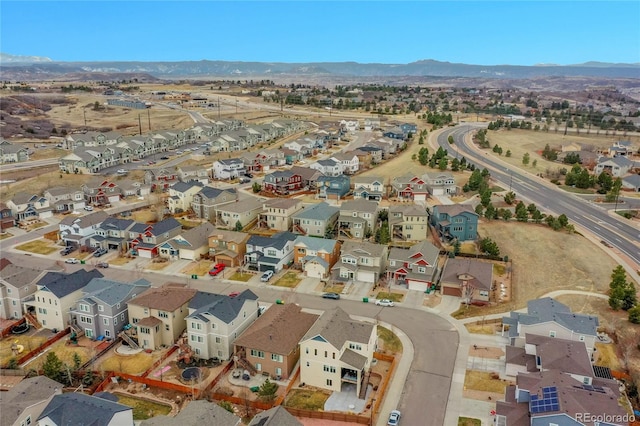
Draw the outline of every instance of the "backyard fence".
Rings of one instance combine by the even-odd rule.
[[[386,389],[395,370],[396,365],[396,361],[394,356],[376,352],[373,353],[374,358],[383,361],[390,362],[390,366],[387,374],[385,375],[378,388],[378,395],[381,395],[383,397],[376,398],[371,409],[372,415],[378,411],[379,407],[383,400],[386,393]]]
[[[178,350],[178,346],[174,345],[167,351],[157,360],[156,360],[152,366],[141,375],[141,377],[146,377],[150,374],[159,366],[170,356],[176,351]]]
[[[20,366],[25,363],[41,353],[47,348],[66,336],[66,335],[70,333],[70,328],[67,328],[57,333],[54,337],[46,341],[37,348],[29,352],[18,359],[17,362]]]
[[[360,424],[370,424],[371,420],[370,416],[365,416],[353,414],[338,412],[317,411],[307,410],[290,407],[284,407],[288,412],[294,416],[315,419],[329,420],[346,422]]]
[[[4,338],[10,335],[13,327],[23,324],[26,320],[24,317],[7,326],[3,329],[1,330],[0,335],[3,339]]]
[[[22,376],[22,377],[26,376],[26,372],[24,370],[20,369],[14,369],[16,370],[10,369],[0,369],[0,376]]]

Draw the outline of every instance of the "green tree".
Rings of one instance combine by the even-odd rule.
[[[512,205],[515,200],[516,195],[515,194],[513,191],[511,191],[504,195],[504,200],[508,205]]]
[[[482,204],[477,204],[475,208],[475,213],[479,215],[477,216],[483,216],[484,206],[483,208]]]
[[[638,305],[628,310],[628,321],[634,324],[640,324],[640,305]]]
[[[456,239],[453,245],[453,251],[454,255],[458,255],[460,253],[461,249],[461,244],[459,240],[457,239]]]
[[[382,223],[382,224],[377,230],[375,236],[375,242],[379,244],[388,244],[390,241],[390,237],[389,226],[387,221],[386,221]]]
[[[469,188],[471,191],[475,191],[479,189],[483,179],[481,172],[477,169],[472,172],[468,182]]]
[[[500,251],[496,243],[491,239],[487,237],[486,237],[481,240],[479,245],[480,249],[483,253],[487,253],[494,256],[498,256],[500,255]]]
[[[233,404],[227,401],[220,401],[219,400],[218,405],[223,408],[229,412],[233,414],[235,414]]]
[[[256,182],[254,182],[252,186],[252,189],[254,193],[259,193],[261,191],[261,187],[260,183]]]
[[[45,361],[42,367],[44,375],[49,378],[56,381],[60,382],[63,374],[64,364],[58,357],[54,351],[48,351]]]
[[[531,213],[534,223],[539,224],[542,222],[543,218],[543,216],[541,212],[537,209]]]
[[[622,182],[620,178],[616,178],[612,185],[611,191],[608,193],[606,197],[605,197],[607,202],[617,202],[621,188]]]
[[[438,168],[443,171],[447,169],[448,165],[448,160],[445,156],[445,158],[440,159],[438,163]]]
[[[562,228],[565,228],[569,223],[567,216],[565,214],[561,214],[557,219],[559,223]]]
[[[521,222],[527,222],[529,217],[529,213],[525,205],[521,200],[516,206],[515,212],[516,214],[516,219]]]
[[[243,227],[242,223],[238,220],[235,225],[234,229],[239,232],[242,231]]]
[[[80,355],[76,352],[74,352],[73,357],[73,363],[74,371],[79,369],[82,364],[82,361]]]
[[[421,147],[418,153],[418,160],[420,164],[424,166],[425,165],[428,163],[428,149],[425,147],[422,148]]]
[[[506,157],[511,157],[512,154],[510,150],[507,150],[505,154]]]
[[[497,217],[497,211],[494,206],[490,203],[486,206],[486,209],[484,213],[485,218],[490,219],[488,220],[496,219]]]
[[[537,166],[537,159],[534,159],[532,162],[532,167],[536,168]]]
[[[528,165],[530,161],[530,157],[529,153],[525,153],[523,156],[522,160],[522,164],[526,166],[527,165]]]
[[[454,144],[454,139],[452,135],[449,135],[447,141],[448,139],[448,143],[450,144]]]
[[[451,170],[455,172],[459,171],[460,167],[460,163],[458,159],[457,158],[453,158],[451,162]]]
[[[612,309],[617,310],[621,309],[624,305],[625,295],[626,291],[625,290],[628,286],[626,279],[626,273],[624,269],[621,265],[618,265],[612,272],[611,276],[609,298],[609,304]]]
[[[489,189],[482,191],[481,195],[480,193],[481,204],[486,208],[491,202],[491,197],[492,193]]]
[[[13,358],[10,358],[7,364],[7,369],[18,369],[19,367],[19,365],[16,358],[15,357],[11,357]]]
[[[258,391],[258,395],[264,400],[271,401],[275,399],[278,388],[278,384],[270,381],[269,379],[266,379],[264,383],[260,387]]]

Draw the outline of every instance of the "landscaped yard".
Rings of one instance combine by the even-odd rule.
[[[56,247],[49,241],[41,239],[37,240],[34,240],[20,245],[15,248],[19,250],[35,253],[47,255],[52,253],[56,251]]]
[[[254,275],[249,273],[236,272],[228,279],[238,281],[245,282],[249,281]]]
[[[475,390],[495,393],[504,394],[506,387],[510,382],[501,379],[494,373],[484,371],[468,370],[467,369],[465,377],[464,386],[465,390]]]
[[[167,260],[163,262],[151,262],[147,264],[144,268],[146,270],[151,270],[155,271],[164,269],[166,267],[170,264]]]
[[[394,302],[400,302],[404,299],[404,294],[400,293],[388,292],[381,291],[376,294],[376,299],[386,299],[391,300]]]
[[[298,389],[292,389],[285,400],[284,405],[290,407],[308,410],[324,410],[324,404],[331,394],[331,392],[324,390]]]
[[[458,426],[480,426],[483,424],[482,423],[480,419],[465,417],[459,417],[458,424]]]
[[[301,280],[296,272],[288,271],[285,275],[276,281],[273,285],[282,287],[293,288],[299,284]]]
[[[327,285],[323,287],[323,291],[325,292],[332,293],[336,293],[340,294],[343,292],[345,285],[340,283],[340,284],[337,283],[332,285]]]
[[[382,342],[382,349],[395,353],[402,352],[403,348],[402,344],[399,338],[390,330],[384,327],[377,325],[377,333],[378,337]]]
[[[72,368],[74,364],[74,354],[78,354],[82,363],[84,363],[90,359],[93,351],[91,347],[87,347],[79,345],[67,345],[68,337],[67,335],[50,347],[49,351],[55,352],[57,356],[62,362]],[[40,356],[33,359],[25,365],[25,369],[33,369],[37,370],[41,369],[46,359],[46,356]]]
[[[181,270],[181,273],[192,275],[193,274],[201,276],[207,274],[210,269],[212,268],[213,264],[210,260],[198,260],[200,261],[191,262],[188,266]]]
[[[35,349],[45,342],[47,339],[43,336],[10,335],[0,341],[0,366],[4,366],[12,358],[18,358]],[[11,347],[14,342],[18,345],[23,345],[23,353],[16,355],[13,354]]]
[[[125,264],[132,260],[131,258],[119,256],[109,261],[110,264],[113,265],[118,265],[120,266]]]
[[[149,354],[143,352],[133,355],[120,355],[111,351],[108,356],[103,359],[100,363],[97,369],[104,371],[108,371],[121,372],[129,374],[140,374],[149,369],[160,355],[155,353]]]
[[[13,234],[12,234],[8,232],[2,232],[4,233],[0,233],[0,240],[2,240],[8,238],[13,237]]]
[[[133,408],[133,420],[145,420],[155,416],[164,415],[168,415],[171,411],[171,406],[154,402],[144,399],[136,397],[126,396],[118,393],[117,395],[119,403]]]

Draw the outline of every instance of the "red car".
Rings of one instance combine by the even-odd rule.
[[[225,265],[220,263],[218,263],[209,271],[209,275],[212,276],[216,276],[225,269]]]

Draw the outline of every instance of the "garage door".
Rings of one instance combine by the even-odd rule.
[[[270,270],[271,270],[275,272],[275,266],[273,265],[260,264],[259,267],[260,272],[264,272]]]
[[[215,259],[216,263],[220,263],[225,265],[227,267],[232,267],[233,265],[233,263],[231,259],[224,257],[216,257]]]
[[[460,297],[462,296],[462,290],[459,288],[443,286],[442,291],[443,295],[446,295]]]

